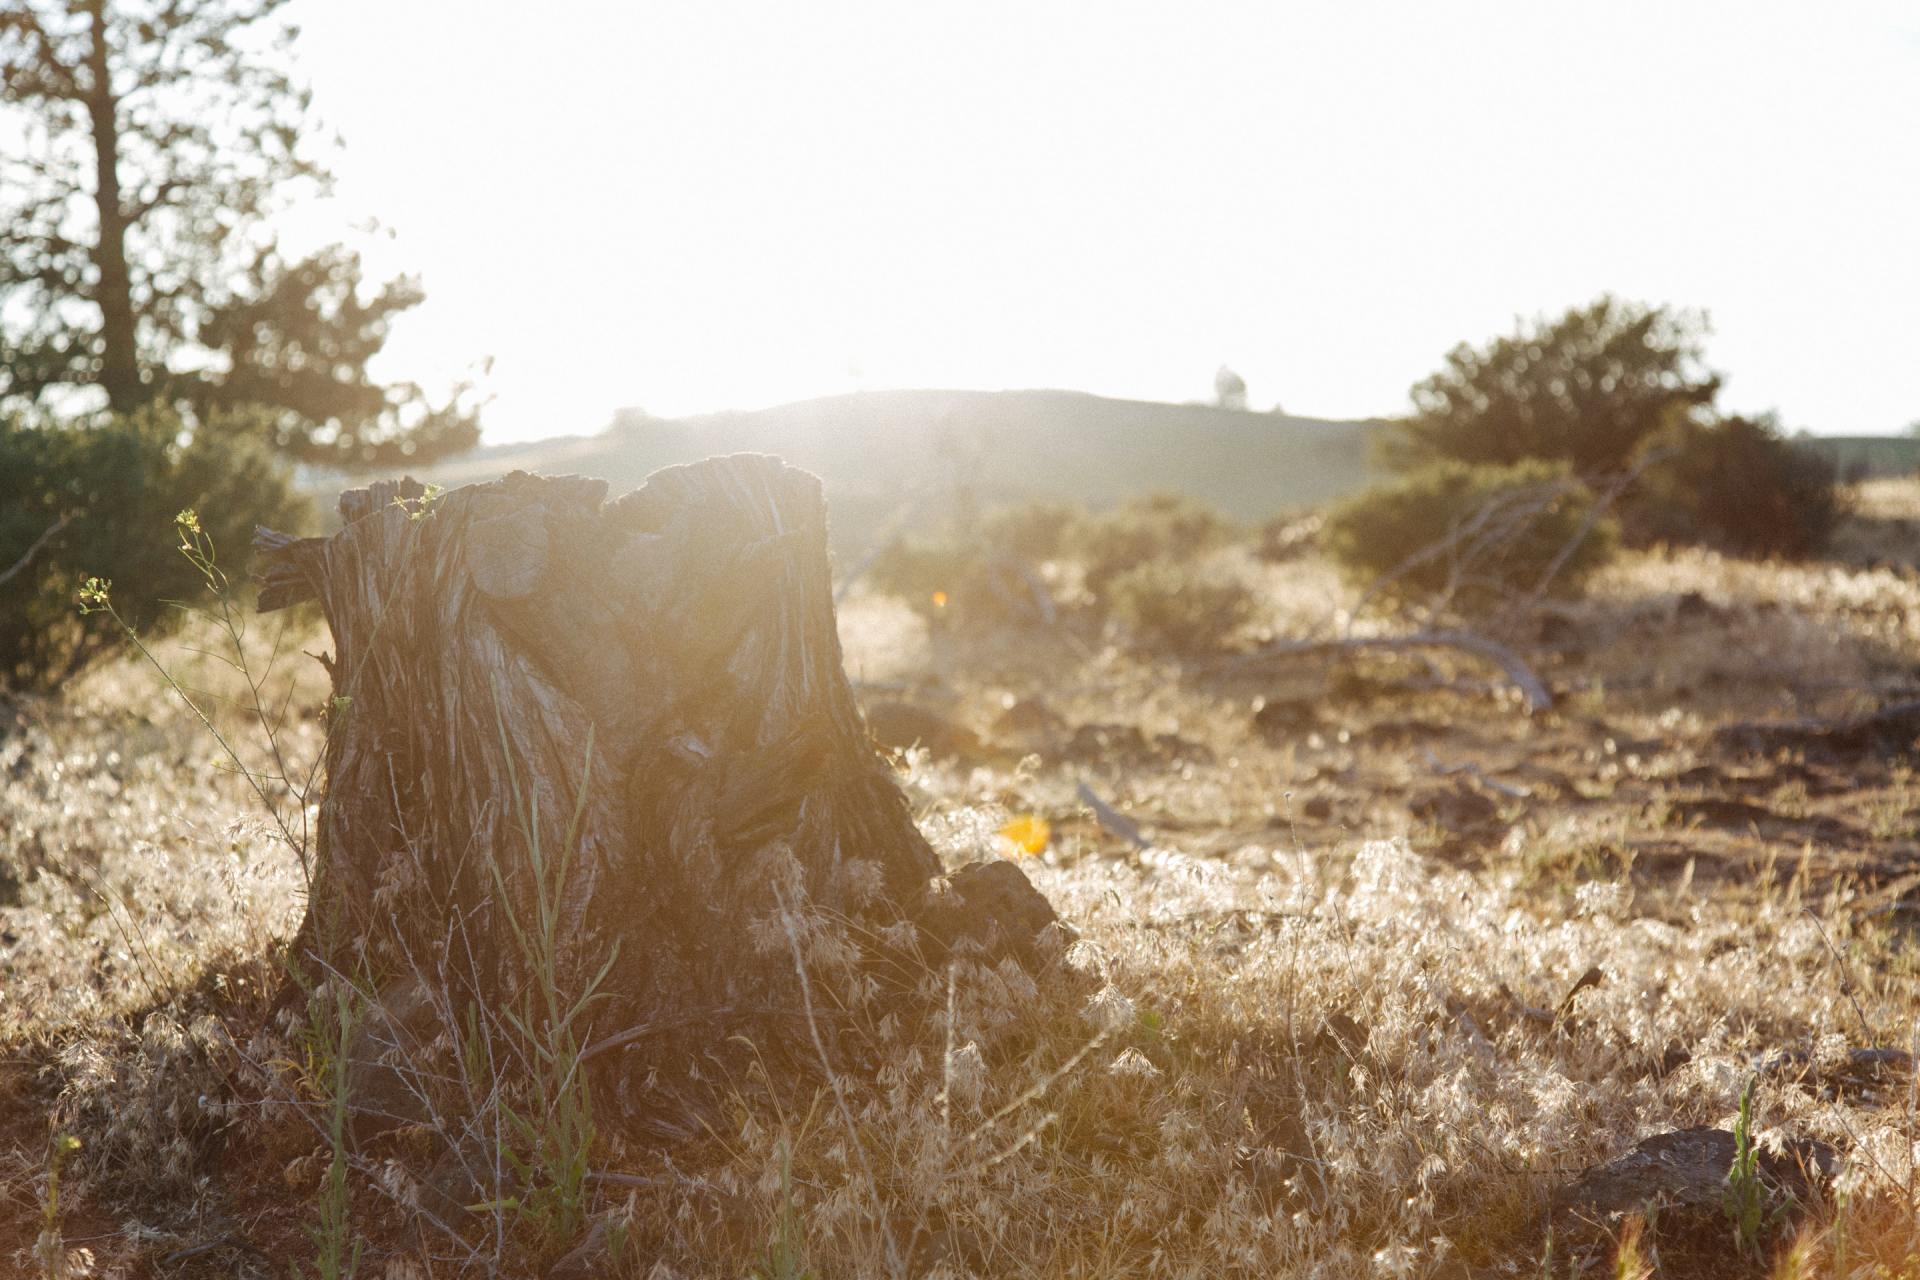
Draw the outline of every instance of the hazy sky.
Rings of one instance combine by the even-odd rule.
[[[1708,309],[1728,406],[1823,432],[1891,432],[1920,417],[1920,3],[1197,3],[830,3],[614,0],[296,0],[305,64],[325,119],[345,137],[336,207],[305,217],[304,235],[372,214],[398,231],[380,261],[423,273],[430,300],[398,325],[385,374],[437,379],[493,355],[491,440],[597,430],[621,404],[671,414],[760,405],[870,386],[1064,387],[1153,400],[1204,398],[1223,361],[1245,376],[1254,405],[1325,417],[1394,413],[1450,346],[1605,292]]]

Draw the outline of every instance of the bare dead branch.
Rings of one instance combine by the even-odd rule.
[[[4,571],[0,571],[0,586],[4,585],[27,568],[39,552],[70,523],[73,517],[72,512],[62,516],[40,535],[35,540],[15,563]]]
[[[1560,572],[1597,525],[1624,493],[1635,484],[1648,467],[1676,454],[1677,448],[1648,450],[1637,458],[1633,465],[1613,479],[1596,497],[1575,533],[1551,561],[1526,599],[1527,604],[1535,603],[1544,596]]]
[[[1426,607],[1429,616],[1443,609],[1463,584],[1463,576],[1489,549],[1502,545],[1524,531],[1536,516],[1575,487],[1579,482],[1570,480],[1530,486],[1498,494],[1458,521],[1443,537],[1421,548],[1369,584],[1349,613],[1349,627],[1372,601],[1415,570],[1444,557],[1452,557],[1448,583]]]

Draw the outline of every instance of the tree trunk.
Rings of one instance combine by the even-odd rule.
[[[817,479],[768,457],[739,455],[666,470],[610,505],[602,481],[524,475],[433,496],[411,481],[379,483],[341,497],[342,530],[323,540],[259,534],[263,611],[317,598],[334,636],[332,705],[312,893],[297,950],[377,987],[423,973],[498,1000],[536,980],[516,932],[541,916],[540,876],[547,875],[562,985],[578,993],[607,965],[597,1036],[628,1026],[727,1020],[741,1010],[797,1011],[785,912],[805,908],[848,922],[898,972],[903,956],[936,967],[952,949],[1028,957],[1053,911],[1010,862],[977,863],[946,878],[867,733],[842,668],[831,594],[825,506]]]
[[[91,18],[87,63],[89,72],[85,101],[95,152],[95,201],[98,226],[93,256],[99,279],[93,285],[93,299],[102,311],[101,362],[97,377],[114,410],[125,413],[138,405],[142,392],[137,350],[137,329],[126,249],[128,221],[122,202],[118,173],[119,141],[118,101],[112,82],[105,0],[90,0],[88,8]]]

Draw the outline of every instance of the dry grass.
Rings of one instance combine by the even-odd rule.
[[[5,906],[4,985],[0,985],[0,1041],[46,1044],[159,1004],[226,965],[245,969],[298,921],[302,885],[296,862],[272,833],[271,824],[200,728],[148,671],[130,661],[93,673],[59,702],[28,701],[0,711],[11,718],[0,743],[0,864],[17,883],[16,900]],[[191,638],[169,648],[188,683],[232,697],[216,665],[187,651]],[[312,723],[294,720],[283,735],[296,755],[310,760],[319,740]],[[226,717],[243,733],[245,720],[231,708]],[[320,686],[308,681],[309,706]]]
[[[842,614],[851,673],[912,689],[987,736],[1010,701],[1041,696],[1064,724],[1120,724],[1181,740],[1144,759],[910,759],[904,780],[937,847],[953,863],[1002,850],[997,831],[1014,814],[1048,816],[1055,841],[1026,867],[1079,935],[1057,939],[1068,981],[970,962],[920,976],[930,1020],[901,1021],[846,964],[833,924],[796,911],[763,929],[768,947],[798,952],[818,1018],[880,1067],[870,1076],[729,1071],[736,1054],[660,1067],[701,1076],[722,1101],[707,1137],[667,1148],[608,1131],[596,1164],[647,1184],[601,1183],[599,1206],[625,1237],[613,1275],[1445,1276],[1540,1273],[1542,1210],[1570,1174],[1668,1128],[1731,1124],[1742,1087],[1768,1052],[1798,1048],[1814,1059],[1920,1038],[1920,982],[1908,915],[1887,912],[1863,866],[1789,825],[1851,815],[1863,848],[1911,858],[1910,777],[1881,769],[1841,796],[1803,778],[1755,777],[1782,828],[1712,829],[1686,816],[1685,776],[1717,718],[1844,705],[1920,657],[1920,589],[1903,570],[1761,565],[1676,552],[1628,559],[1572,612],[1586,652],[1555,671],[1571,690],[1565,717],[1528,726],[1470,670],[1391,664],[1369,674],[1443,686],[1360,704],[1331,701],[1324,669],[1252,683],[1209,682],[1110,648],[988,636],[957,654],[904,608],[856,598]],[[8,1148],[0,1256],[25,1267],[51,1127],[82,1136],[71,1201],[102,1274],[283,1274],[313,1216],[319,1135],[223,1102],[300,910],[300,872],[236,781],[210,767],[210,746],[142,671],[108,670],[59,702],[20,704],[0,741],[0,861],[20,882],[0,911],[0,1019]],[[1770,1075],[1756,1095],[1763,1135],[1822,1139],[1841,1153],[1840,1199],[1801,1228],[1793,1275],[1920,1274],[1915,1100],[1907,1087],[1832,1095]],[[363,1177],[352,1204],[370,1275],[443,1275],[492,1265],[421,1228],[398,1172],[385,1193]],[[1410,816],[1410,797],[1436,783],[1425,753],[1528,785],[1470,839]],[[1322,625],[1352,598],[1314,558],[1256,567],[1275,629]],[[1276,740],[1253,731],[1254,698],[1317,698],[1320,719]],[[1083,780],[1144,825],[1152,844],[1140,851],[1096,825],[1074,792]],[[1596,964],[1606,975],[1553,1027],[1538,1021]],[[316,725],[294,722],[297,752],[318,746]],[[1566,775],[1564,789],[1525,771],[1547,762]],[[1714,608],[1674,616],[1688,591]]]

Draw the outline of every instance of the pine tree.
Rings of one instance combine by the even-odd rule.
[[[276,445],[298,459],[352,466],[414,460],[471,446],[479,435],[466,386],[436,406],[411,384],[381,386],[367,375],[367,362],[383,347],[393,318],[423,300],[418,281],[404,277],[371,289],[357,254],[338,245],[294,261],[281,252],[270,227],[274,213],[329,190],[307,91],[292,75],[289,51],[298,31],[279,14],[287,0],[6,0],[0,7],[0,223],[9,229],[0,244],[0,407],[54,412],[106,407],[122,414],[158,400],[201,416],[246,404],[266,409]]]

